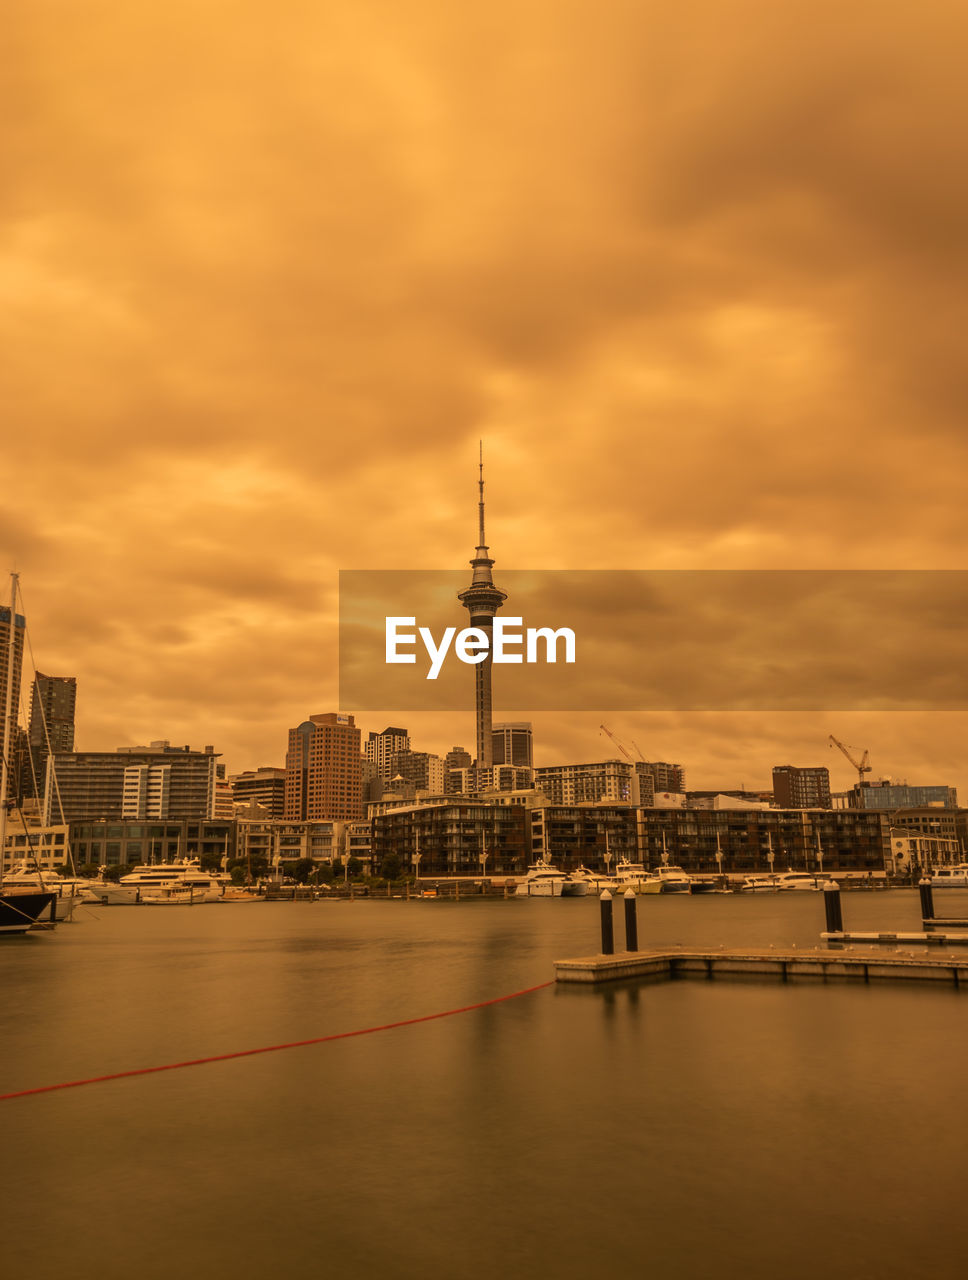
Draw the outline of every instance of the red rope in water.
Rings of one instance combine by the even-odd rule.
[[[511,1000],[546,988],[555,984],[552,980],[512,993],[458,1008],[366,1028],[316,1037],[304,1040],[238,1051],[156,1066],[132,1069],[78,1080],[64,1082],[0,1094],[0,1101],[7,1100],[126,1078],[185,1068],[303,1047],[395,1029],[461,1014]]]

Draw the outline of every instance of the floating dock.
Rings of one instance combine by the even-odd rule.
[[[736,948],[702,950],[684,949],[629,952],[555,961],[556,980],[561,983],[596,984],[633,979],[666,980],[689,978],[769,977],[783,981],[805,980],[825,982],[928,981],[968,986],[968,958],[961,959],[900,954],[888,955],[878,950],[783,949],[755,950]]]

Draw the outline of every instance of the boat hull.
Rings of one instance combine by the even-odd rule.
[[[45,916],[49,917],[51,908],[57,898],[53,892],[39,890],[35,891],[13,891],[0,893],[0,936],[13,936],[26,933]]]

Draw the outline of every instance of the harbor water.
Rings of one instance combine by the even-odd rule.
[[[554,960],[598,951],[598,902],[586,900],[357,901],[86,909],[75,924],[0,946],[1,1093],[372,1028],[481,1004],[456,1015],[328,1042],[9,1100],[2,1103],[6,1273],[120,1280],[185,1277],[494,1277],[768,1278],[962,1276],[968,1239],[961,1091],[968,1052],[968,993],[943,984],[830,985],[768,981],[686,981],[593,989],[552,985],[501,1003],[482,1003],[552,980]],[[820,894],[639,898],[639,945],[815,946],[824,922]],[[915,892],[885,891],[844,895],[847,928],[913,930],[921,927]],[[946,915],[968,915],[968,892],[951,891],[941,903]]]

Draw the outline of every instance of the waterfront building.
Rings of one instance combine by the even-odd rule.
[[[119,748],[112,752],[60,752],[48,757],[43,814],[45,825],[60,819],[69,823],[98,819],[108,820],[157,818],[175,820],[212,818],[215,813],[218,753],[209,745],[202,751],[193,751],[189,746],[173,747],[166,741],[156,741],[145,747]]]
[[[533,769],[533,728],[531,722],[510,722],[494,724],[492,728],[492,765],[511,765]]]
[[[743,810],[637,809],[639,847],[643,862],[652,869],[665,862],[683,867],[687,872],[737,874],[762,874],[791,870],[822,871],[883,872],[891,856],[889,816],[879,811],[795,810]]]
[[[290,821],[357,819],[363,816],[360,734],[352,715],[327,713],[310,716],[308,720],[290,731],[286,763],[285,820]]]
[[[485,658],[474,665],[476,728],[476,767],[489,770],[493,763],[492,726],[492,653],[491,645],[494,617],[508,596],[494,585],[491,572],[494,561],[490,558],[485,540],[483,463],[481,457],[479,477],[479,537],[475,557],[470,561],[473,571],[471,585],[459,594],[458,598],[468,611],[471,627],[479,629],[487,634],[488,646]]]
[[[920,786],[892,783],[888,778],[878,782],[855,783],[847,794],[848,808],[887,810],[918,807],[938,804],[950,809],[958,808],[957,788],[943,785]]]
[[[393,759],[394,755],[400,752],[409,751],[411,747],[411,740],[408,731],[404,728],[389,726],[379,733],[370,732],[364,747],[364,757],[375,768],[375,775],[380,777],[387,782],[394,776]]]
[[[949,842],[955,842],[963,848],[965,835],[965,822],[968,817],[968,811],[946,807],[939,804],[932,804],[905,808],[896,810],[890,815],[892,827],[920,835]]]
[[[929,873],[936,867],[953,864],[962,861],[961,840],[952,837],[921,833],[916,829],[904,826],[892,826],[890,832],[891,853],[887,869],[889,874],[899,876],[913,874]]]
[[[39,867],[45,869],[71,868],[68,824],[43,825],[34,817],[26,815],[22,809],[8,814],[3,855],[4,875],[18,865],[26,865],[30,870]]]
[[[286,772],[284,768],[270,767],[259,768],[230,775],[228,779],[231,788],[233,803],[237,805],[247,805],[254,802],[262,806],[270,818],[281,820],[284,816]]]
[[[484,800],[463,799],[459,802],[428,805],[411,805],[394,808],[372,818],[372,861],[378,868],[389,854],[396,855],[405,873],[418,874],[421,878],[437,876],[495,876],[524,874],[531,860],[530,824],[527,803],[511,796]]]
[[[70,752],[74,749],[76,697],[76,677],[70,676],[59,677],[37,672],[33,681],[29,722],[27,733],[29,755],[21,775],[21,794],[22,798],[42,796],[46,775],[46,763],[50,752]]]
[[[257,858],[264,858],[269,866],[280,869],[285,875],[287,866],[301,860],[309,860],[317,864],[343,861],[345,823],[340,821],[276,821],[244,817],[237,818],[237,831],[236,860],[250,862]]]
[[[639,861],[637,813],[635,808],[627,805],[597,804],[593,805],[540,805],[531,810],[531,851],[533,860],[542,858],[565,872],[582,866],[598,872],[614,869],[617,861],[624,858],[633,863]]]
[[[344,853],[347,869],[351,859],[355,859],[361,864],[362,874],[372,874],[372,836],[370,820],[346,824],[344,842]]]
[[[534,784],[553,805],[568,805],[609,801],[632,803],[635,771],[631,763],[615,759],[590,763],[543,766],[534,769]]]
[[[831,799],[829,771],[826,767],[799,767],[786,765],[774,766],[772,771],[774,804],[777,808],[786,809],[831,808]]]
[[[234,820],[215,820],[182,819],[174,821],[170,819],[163,822],[111,819],[70,821],[69,838],[76,865],[120,865],[164,863],[176,860],[206,857],[229,861],[235,857],[236,825]]]

